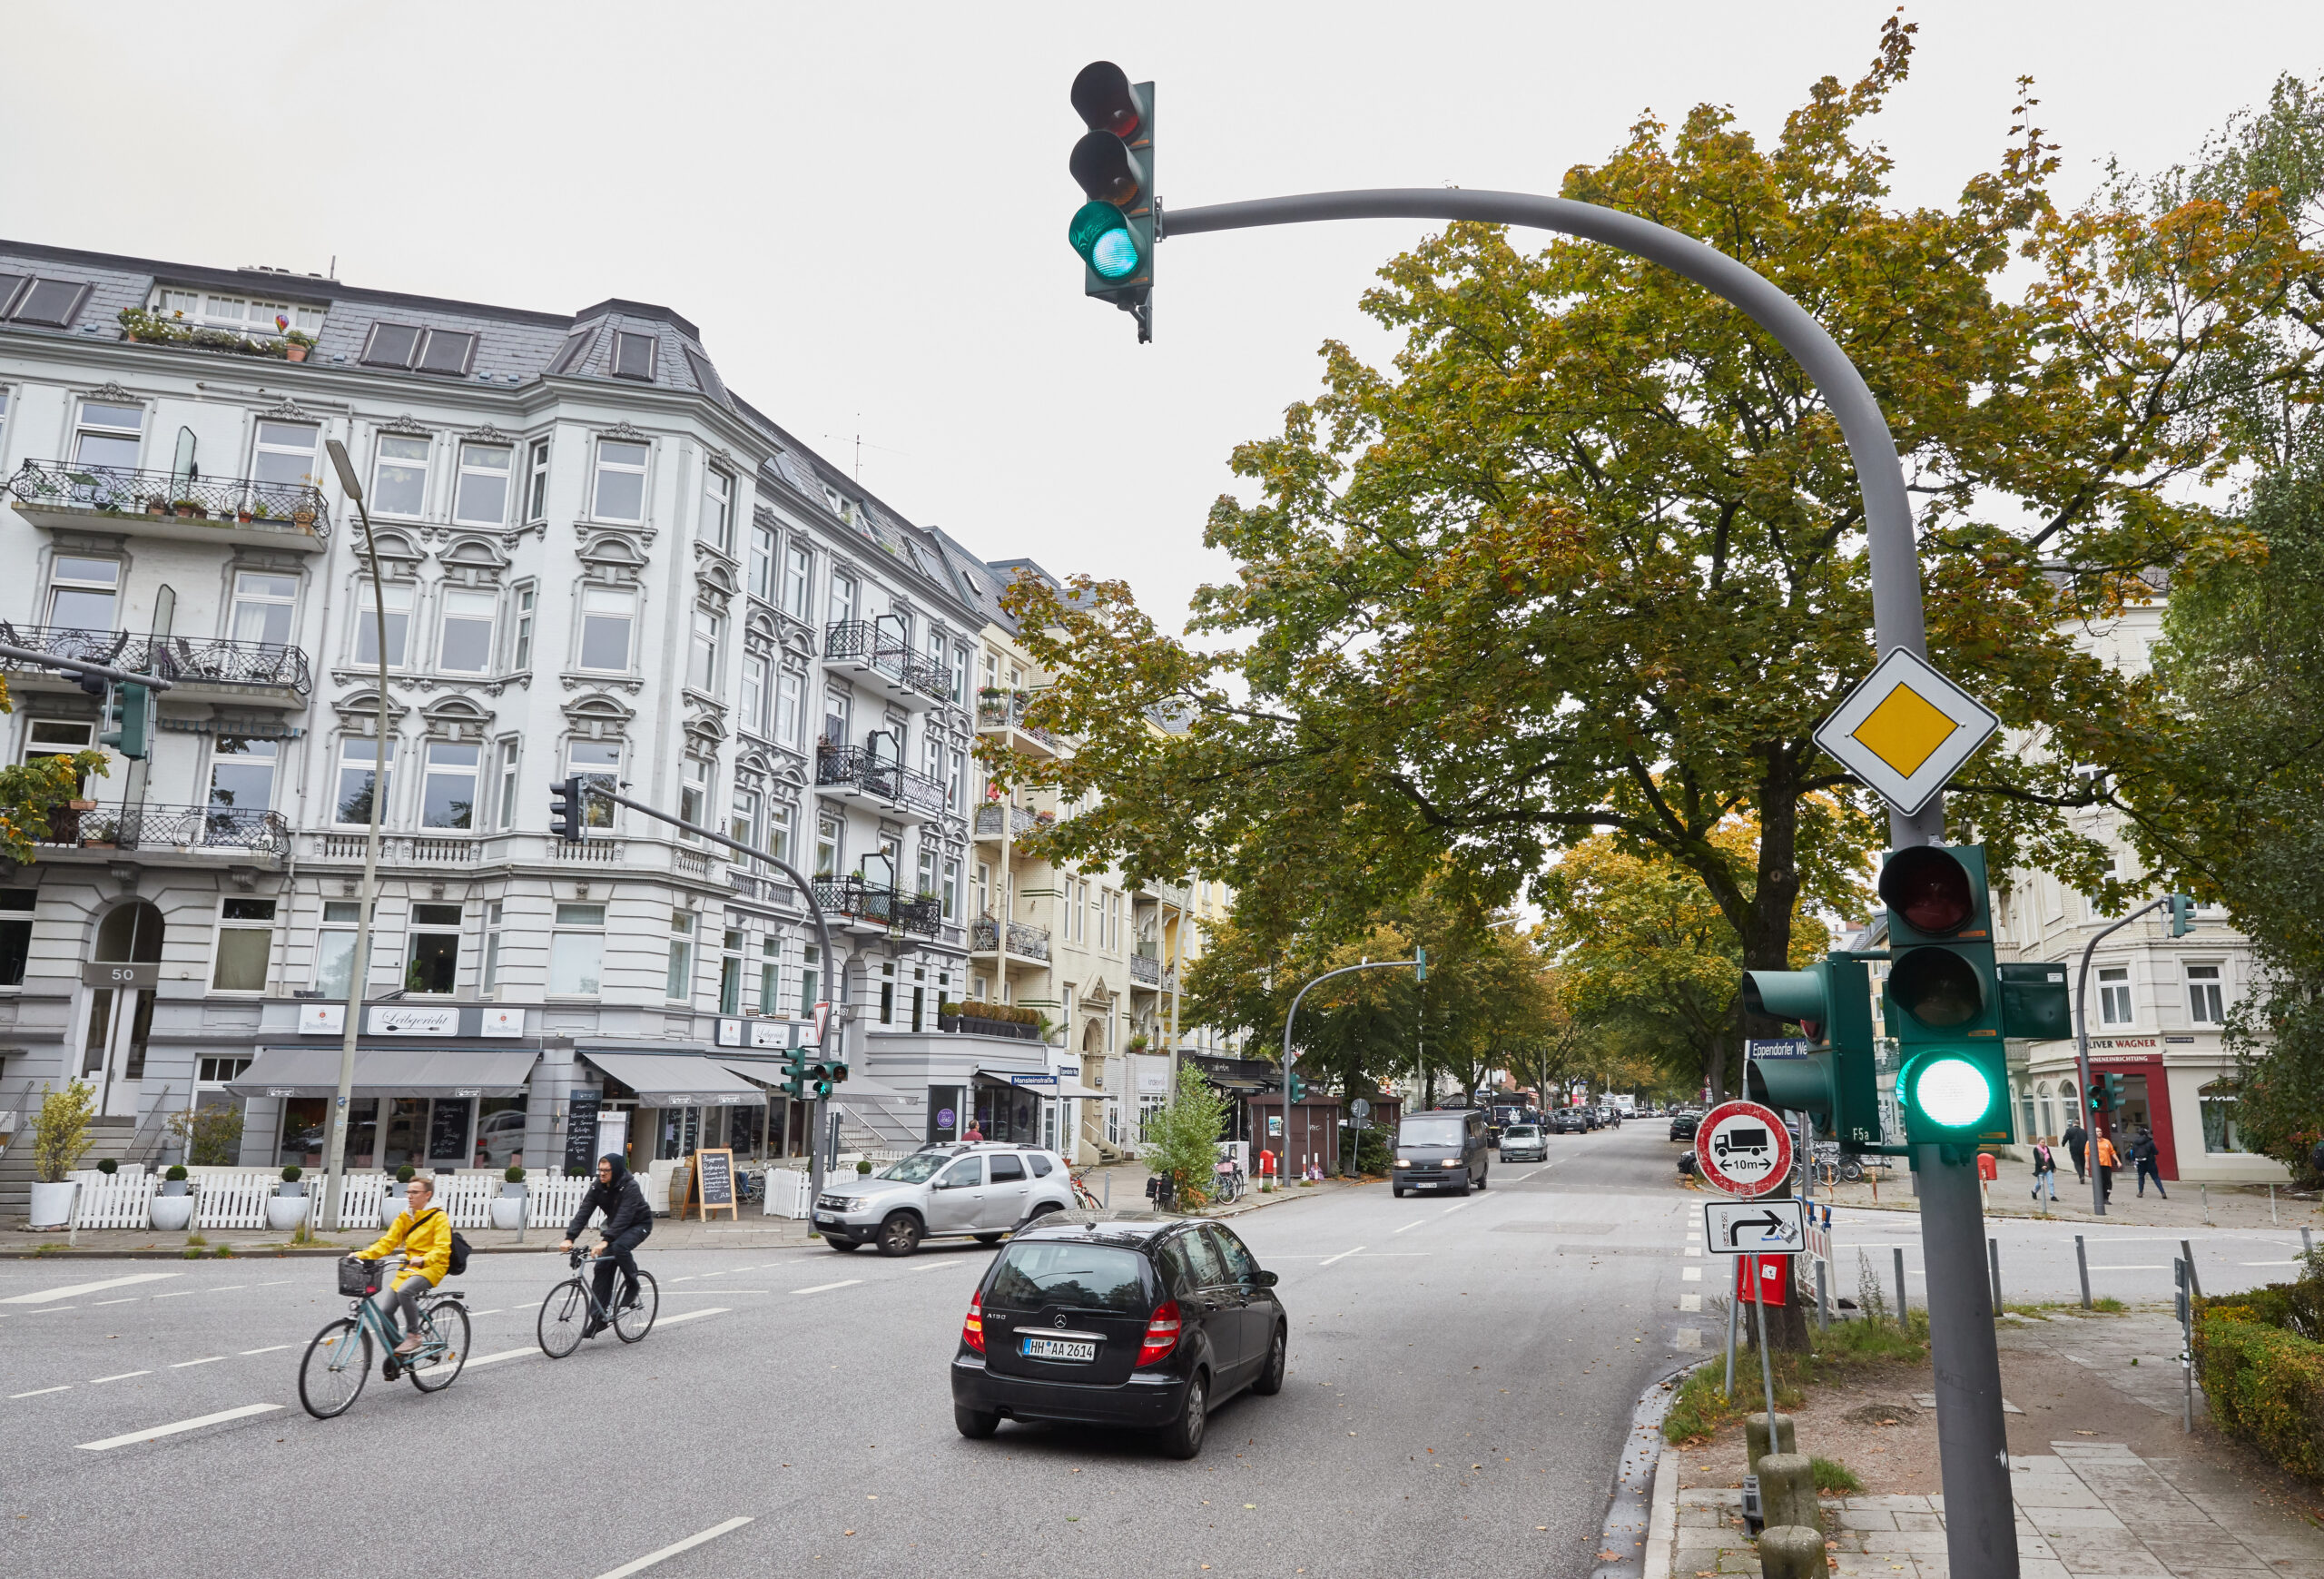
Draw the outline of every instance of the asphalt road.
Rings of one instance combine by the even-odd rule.
[[[1494,1167],[1490,1191],[1462,1199],[1393,1199],[1385,1187],[1322,1192],[1237,1220],[1294,1317],[1289,1383],[1276,1398],[1241,1397],[1218,1408],[1202,1456],[1177,1464],[1135,1436],[1015,1425],[978,1444],[955,1434],[945,1374],[970,1290],[993,1252],[974,1245],[933,1248],[904,1261],[812,1249],[647,1253],[663,1289],[661,1325],[635,1348],[602,1337],[552,1363],[534,1345],[535,1313],[564,1264],[550,1256],[480,1256],[462,1280],[477,1328],[468,1372],[436,1396],[377,1378],[341,1419],[317,1423],[299,1407],[294,1372],[308,1337],[344,1310],[324,1261],[0,1263],[0,1571],[66,1576],[355,1572],[390,1563],[411,1571],[574,1579],[645,1572],[664,1579],[741,1573],[1373,1574],[1490,1572],[1580,1577],[1593,1572],[1610,1480],[1640,1391],[1717,1340],[1686,1230],[1700,1223],[1696,1198],[1676,1189],[1660,1126],[1554,1139],[1550,1164]],[[626,1566],[713,1530],[723,1532],[645,1568]]]

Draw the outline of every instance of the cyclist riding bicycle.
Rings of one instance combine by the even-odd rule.
[[[559,1248],[569,1252],[594,1212],[602,1209],[605,1216],[596,1262],[595,1291],[599,1308],[615,1309],[611,1297],[615,1266],[624,1275],[622,1306],[629,1305],[638,1294],[637,1269],[631,1253],[651,1232],[652,1215],[642,1189],[616,1154],[608,1154],[599,1160],[596,1181],[586,1194]],[[605,1323],[593,1314],[584,1327],[583,1337],[593,1337],[602,1330]]]
[[[425,1177],[415,1177],[407,1184],[406,1207],[379,1241],[350,1258],[373,1262],[400,1249],[405,1258],[397,1280],[381,1288],[378,1303],[391,1332],[398,1329],[399,1312],[404,1336],[393,1351],[399,1357],[412,1355],[422,1347],[418,1296],[439,1284],[448,1270],[452,1247],[452,1226],[443,1211],[432,1206],[432,1182]]]

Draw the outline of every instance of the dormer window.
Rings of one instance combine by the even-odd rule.
[[[6,289],[14,281],[0,280],[0,298],[14,297],[13,301],[0,304],[8,307],[6,316],[15,322],[68,329],[74,321],[93,288],[80,281],[36,278],[18,291]]]
[[[619,331],[615,336],[612,372],[614,377],[651,382],[655,378],[656,336]]]
[[[359,360],[366,365],[409,369],[425,332],[421,327],[379,322],[374,324]]]
[[[327,316],[325,308],[284,301],[228,295],[164,286],[154,292],[153,311],[162,317],[201,326],[226,328],[257,338],[275,338],[290,330],[311,337],[320,334]]]
[[[364,364],[464,377],[472,364],[478,338],[474,333],[437,330],[381,321],[373,325],[359,360]]]

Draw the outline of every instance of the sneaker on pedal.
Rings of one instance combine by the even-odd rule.
[[[581,1335],[584,1339],[592,1338],[604,1330],[606,1323],[598,1317],[593,1316],[586,1320]]]

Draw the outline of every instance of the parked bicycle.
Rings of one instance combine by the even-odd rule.
[[[1246,1192],[1246,1179],[1243,1170],[1228,1160],[1217,1163],[1213,1199],[1221,1203],[1229,1202],[1238,1199]]]
[[[421,1393],[438,1393],[457,1379],[469,1353],[470,1321],[459,1291],[438,1288],[419,1298],[421,1347],[409,1357],[393,1354],[398,1340],[372,1297],[385,1285],[389,1263],[349,1258],[339,1261],[339,1292],[353,1298],[350,1316],[327,1324],[310,1343],[300,1366],[299,1387],[301,1404],[314,1418],[330,1419],[345,1412],[359,1396],[369,1374],[374,1336],[386,1356],[380,1369],[383,1380],[391,1383],[406,1376]]]
[[[587,1325],[610,1326],[623,1343],[636,1344],[652,1329],[658,1308],[658,1288],[651,1274],[640,1268],[635,1294],[610,1310],[597,1300],[590,1278],[583,1276],[579,1270],[593,1253],[586,1247],[576,1244],[568,1255],[575,1276],[552,1288],[544,1301],[536,1326],[540,1348],[551,1358],[566,1357],[579,1347]]]
[[[1069,1178],[1077,1207],[1093,1211],[1102,1209],[1102,1205],[1097,1194],[1089,1189],[1086,1181],[1086,1171],[1069,1171]]]

